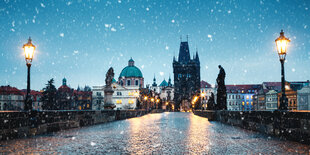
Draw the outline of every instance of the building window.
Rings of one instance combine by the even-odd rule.
[[[101,92],[97,92],[96,94],[97,96],[101,96]]]
[[[118,104],[122,104],[122,100],[116,100],[117,105]]]
[[[139,80],[136,80],[135,83],[136,86],[140,85],[139,84]]]
[[[131,81],[129,80],[127,80],[127,86],[130,86],[131,85]]]
[[[178,74],[178,78],[182,78],[182,74]]]

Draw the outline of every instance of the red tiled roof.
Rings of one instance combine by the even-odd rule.
[[[18,95],[23,95],[22,91],[14,87],[12,87],[8,85],[9,86],[1,86],[0,89],[0,94],[3,95],[7,95],[11,94]]]
[[[281,82],[263,82],[264,85],[269,86],[273,86],[271,87],[277,86],[281,86]]]
[[[66,85],[63,85],[59,87],[58,90],[58,91],[63,92],[70,92],[71,90],[71,88]]]
[[[244,90],[244,93],[247,93],[249,89],[250,90],[257,90],[262,86],[259,84],[247,84],[243,85],[226,85],[226,88],[227,92],[233,92],[237,93],[239,89],[240,91]]]
[[[212,87],[211,84],[210,84],[207,82],[202,80],[201,83],[201,88],[211,88]]]

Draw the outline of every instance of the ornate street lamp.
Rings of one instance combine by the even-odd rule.
[[[282,110],[288,110],[287,99],[285,93],[285,79],[284,68],[284,64],[286,56],[286,52],[287,50],[288,44],[290,41],[289,39],[284,36],[284,33],[281,29],[280,36],[275,40],[279,57],[281,64],[281,81],[282,97],[280,99],[280,104],[279,109]]]
[[[33,110],[32,109],[32,101],[30,95],[30,69],[34,53],[35,49],[35,47],[32,43],[32,41],[30,37],[29,37],[28,41],[29,42],[23,45],[24,53],[25,55],[26,65],[28,69],[27,76],[27,90],[25,102],[24,110],[29,111]]]

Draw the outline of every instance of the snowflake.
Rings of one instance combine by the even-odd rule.
[[[41,5],[40,3],[41,7],[45,8],[45,6],[42,2]]]
[[[165,49],[168,50],[169,50],[169,46],[166,45]]]
[[[113,27],[112,26],[111,31],[115,32],[117,30]]]

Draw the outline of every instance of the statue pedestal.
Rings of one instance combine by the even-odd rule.
[[[108,87],[104,88],[104,109],[112,109],[112,110],[117,106],[113,104],[112,100],[112,96],[114,92],[112,89],[111,85],[110,87]]]

